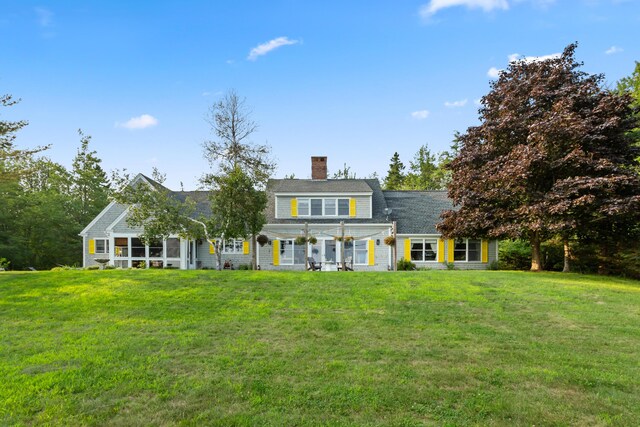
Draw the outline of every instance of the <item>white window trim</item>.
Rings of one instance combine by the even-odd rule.
[[[230,239],[215,239],[221,242],[222,250],[222,254],[240,254],[240,255],[244,254],[244,245],[245,239],[240,239],[232,238]],[[227,242],[234,242],[231,246],[232,250],[228,249]],[[239,247],[239,252],[236,243],[240,243],[241,243]]]
[[[279,265],[304,265],[306,264],[306,260],[302,263],[296,264],[295,261],[295,251],[296,247],[301,245],[296,245],[295,240],[296,239],[276,239],[280,242],[279,245],[279,250],[282,250],[282,242],[285,241],[290,241],[291,243],[291,251],[292,253],[291,262],[283,262],[282,252],[280,252],[279,257]]]
[[[482,239],[465,238],[463,239],[454,239],[454,262],[477,263],[481,263],[482,261]],[[469,260],[469,240],[476,240],[481,243],[480,244],[479,255],[479,259],[477,260]],[[464,240],[465,244],[465,260],[455,260],[455,241],[457,240]]]
[[[350,202],[350,197],[342,196],[344,197],[298,197],[296,198],[298,209],[298,217],[325,218],[349,218]],[[322,200],[322,211],[321,215],[311,215],[311,199],[316,200]],[[326,214],[325,209],[325,200],[329,200],[335,200],[335,211],[336,213],[332,215]],[[339,200],[347,200],[349,208],[347,214],[339,215]],[[306,200],[308,203],[308,214],[301,214],[299,208],[301,200]]]
[[[410,249],[409,258],[411,262],[430,263],[437,263],[439,254],[438,239],[437,237],[415,237],[409,238],[410,244]],[[411,259],[411,251],[412,243],[415,239],[416,242],[421,241],[423,245],[422,254],[422,260],[415,260]],[[435,255],[436,255],[434,260],[425,260],[425,246],[427,241],[435,241],[436,247]]]
[[[107,238],[95,238],[94,241],[94,252],[96,255],[99,254],[104,254],[108,255],[110,253],[109,248],[110,250],[109,240],[111,239]],[[104,243],[104,250],[99,252],[98,250],[98,246],[97,242],[99,241],[103,241]]]
[[[351,255],[353,264],[354,265],[366,266],[369,265],[369,241],[374,239],[356,239],[350,242],[354,243],[350,251],[345,248],[345,258]],[[366,254],[364,263],[356,263],[356,255],[355,242],[357,241],[365,242],[365,252]],[[337,248],[339,248],[336,255],[340,256],[339,252],[342,248],[342,245],[338,242]]]

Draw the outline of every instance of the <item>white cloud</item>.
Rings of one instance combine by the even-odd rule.
[[[428,4],[422,5],[419,10],[420,17],[427,18],[432,16],[440,10],[447,8],[459,6],[464,6],[470,9],[481,9],[486,12],[488,12],[494,9],[500,9],[505,10],[509,8],[508,0],[430,0]]]
[[[535,62],[558,58],[561,56],[561,53],[555,53],[547,55],[539,56],[523,56],[519,54],[515,53],[508,56],[509,62],[522,61],[527,62],[525,63]]]
[[[450,108],[454,108],[463,107],[467,104],[468,100],[469,99],[462,99],[464,100],[455,101],[449,102],[451,101],[447,101],[443,104],[447,107]]]
[[[611,46],[610,48],[605,51],[605,54],[609,55],[618,53],[623,51],[623,49],[619,47],[615,46]]]
[[[158,120],[154,117],[148,114],[144,114],[138,117],[134,117],[123,123],[116,123],[116,127],[121,127],[129,129],[142,129],[155,126],[158,124]]]
[[[53,12],[45,8],[41,7],[35,7],[34,10],[37,16],[39,25],[43,27],[48,27],[52,25],[53,21]]]
[[[271,51],[278,48],[282,46],[298,44],[301,41],[297,40],[291,40],[287,37],[278,37],[267,42],[259,45],[251,50],[247,58],[248,60],[255,61],[260,56],[265,55]]]
[[[420,111],[415,111],[411,113],[411,117],[417,120],[423,120],[427,118],[430,114],[431,113],[427,110],[418,110]]]
[[[500,73],[502,70],[495,68],[497,67],[492,67],[488,70],[487,75],[487,76],[494,79],[499,78]]]

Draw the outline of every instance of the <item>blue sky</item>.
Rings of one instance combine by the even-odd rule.
[[[640,55],[640,0],[507,0],[285,1],[57,1],[0,0],[0,47],[3,53],[0,70],[0,91],[23,99],[19,105],[0,112],[4,119],[27,119],[31,124],[18,134],[17,145],[24,147],[52,143],[47,156],[69,167],[79,144],[77,128],[90,135],[106,170],[127,168],[130,172],[149,173],[154,165],[167,174],[169,187],[195,189],[199,175],[209,170],[200,145],[211,136],[204,118],[210,105],[224,92],[233,88],[247,100],[260,127],[252,140],[271,145],[278,164],[278,177],[293,173],[300,178],[310,177],[310,155],[328,155],[330,174],[346,163],[362,178],[375,171],[384,177],[392,153],[397,150],[406,165],[423,143],[436,152],[449,148],[454,133],[477,123],[477,100],[487,93],[493,75],[515,57],[552,55],[561,52],[568,43],[579,41],[577,56],[588,73],[604,73],[610,85],[631,73]]]

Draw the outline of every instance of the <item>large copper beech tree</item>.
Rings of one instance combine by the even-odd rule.
[[[523,60],[512,62],[491,85],[491,91],[482,98],[479,126],[471,127],[460,137],[461,147],[458,157],[451,163],[453,178],[449,188],[449,195],[458,209],[444,212],[438,228],[446,237],[522,238],[530,241],[532,248],[531,270],[542,270],[540,243],[553,235],[587,237],[593,240],[602,239],[602,250],[607,251],[608,243],[617,236],[623,239],[640,214],[640,181],[634,168],[638,151],[630,131],[636,125],[629,97],[603,88],[603,76],[584,73],[574,58],[575,44],[570,44],[559,57],[540,61]]]

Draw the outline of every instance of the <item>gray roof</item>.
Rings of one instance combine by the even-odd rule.
[[[388,207],[392,209],[390,218],[397,221],[397,232],[400,234],[439,234],[434,226],[441,221],[440,215],[443,211],[453,209],[452,201],[448,198],[446,191],[383,191]]]
[[[275,219],[275,193],[342,193],[346,195],[356,193],[370,193],[372,198],[372,218],[368,219],[356,218],[349,218],[344,222],[353,223],[389,223],[393,220],[397,221],[398,234],[439,234],[435,227],[441,220],[440,216],[443,211],[454,209],[446,191],[400,191],[382,190],[378,179],[312,180],[286,179],[271,179],[267,185],[267,202],[266,213],[267,223],[274,224],[300,224],[301,218],[281,219]],[[177,200],[184,201],[188,198],[196,202],[196,211],[193,217],[206,216],[211,214],[208,191],[172,191],[168,190]],[[312,223],[323,224],[336,224],[336,218],[314,218]],[[157,188],[167,189],[164,186],[145,176],[148,181]],[[388,207],[392,210],[389,215],[385,211]]]
[[[196,218],[202,216],[206,217],[211,215],[211,212],[209,198],[209,191],[175,191],[171,193],[172,197],[182,202],[183,202],[188,198],[196,203],[196,208],[193,217]]]
[[[346,193],[372,193],[373,189],[370,185],[370,181],[376,181],[378,180],[356,179],[332,179],[324,180],[280,179],[270,179],[266,188],[275,193],[329,193],[333,192]]]

